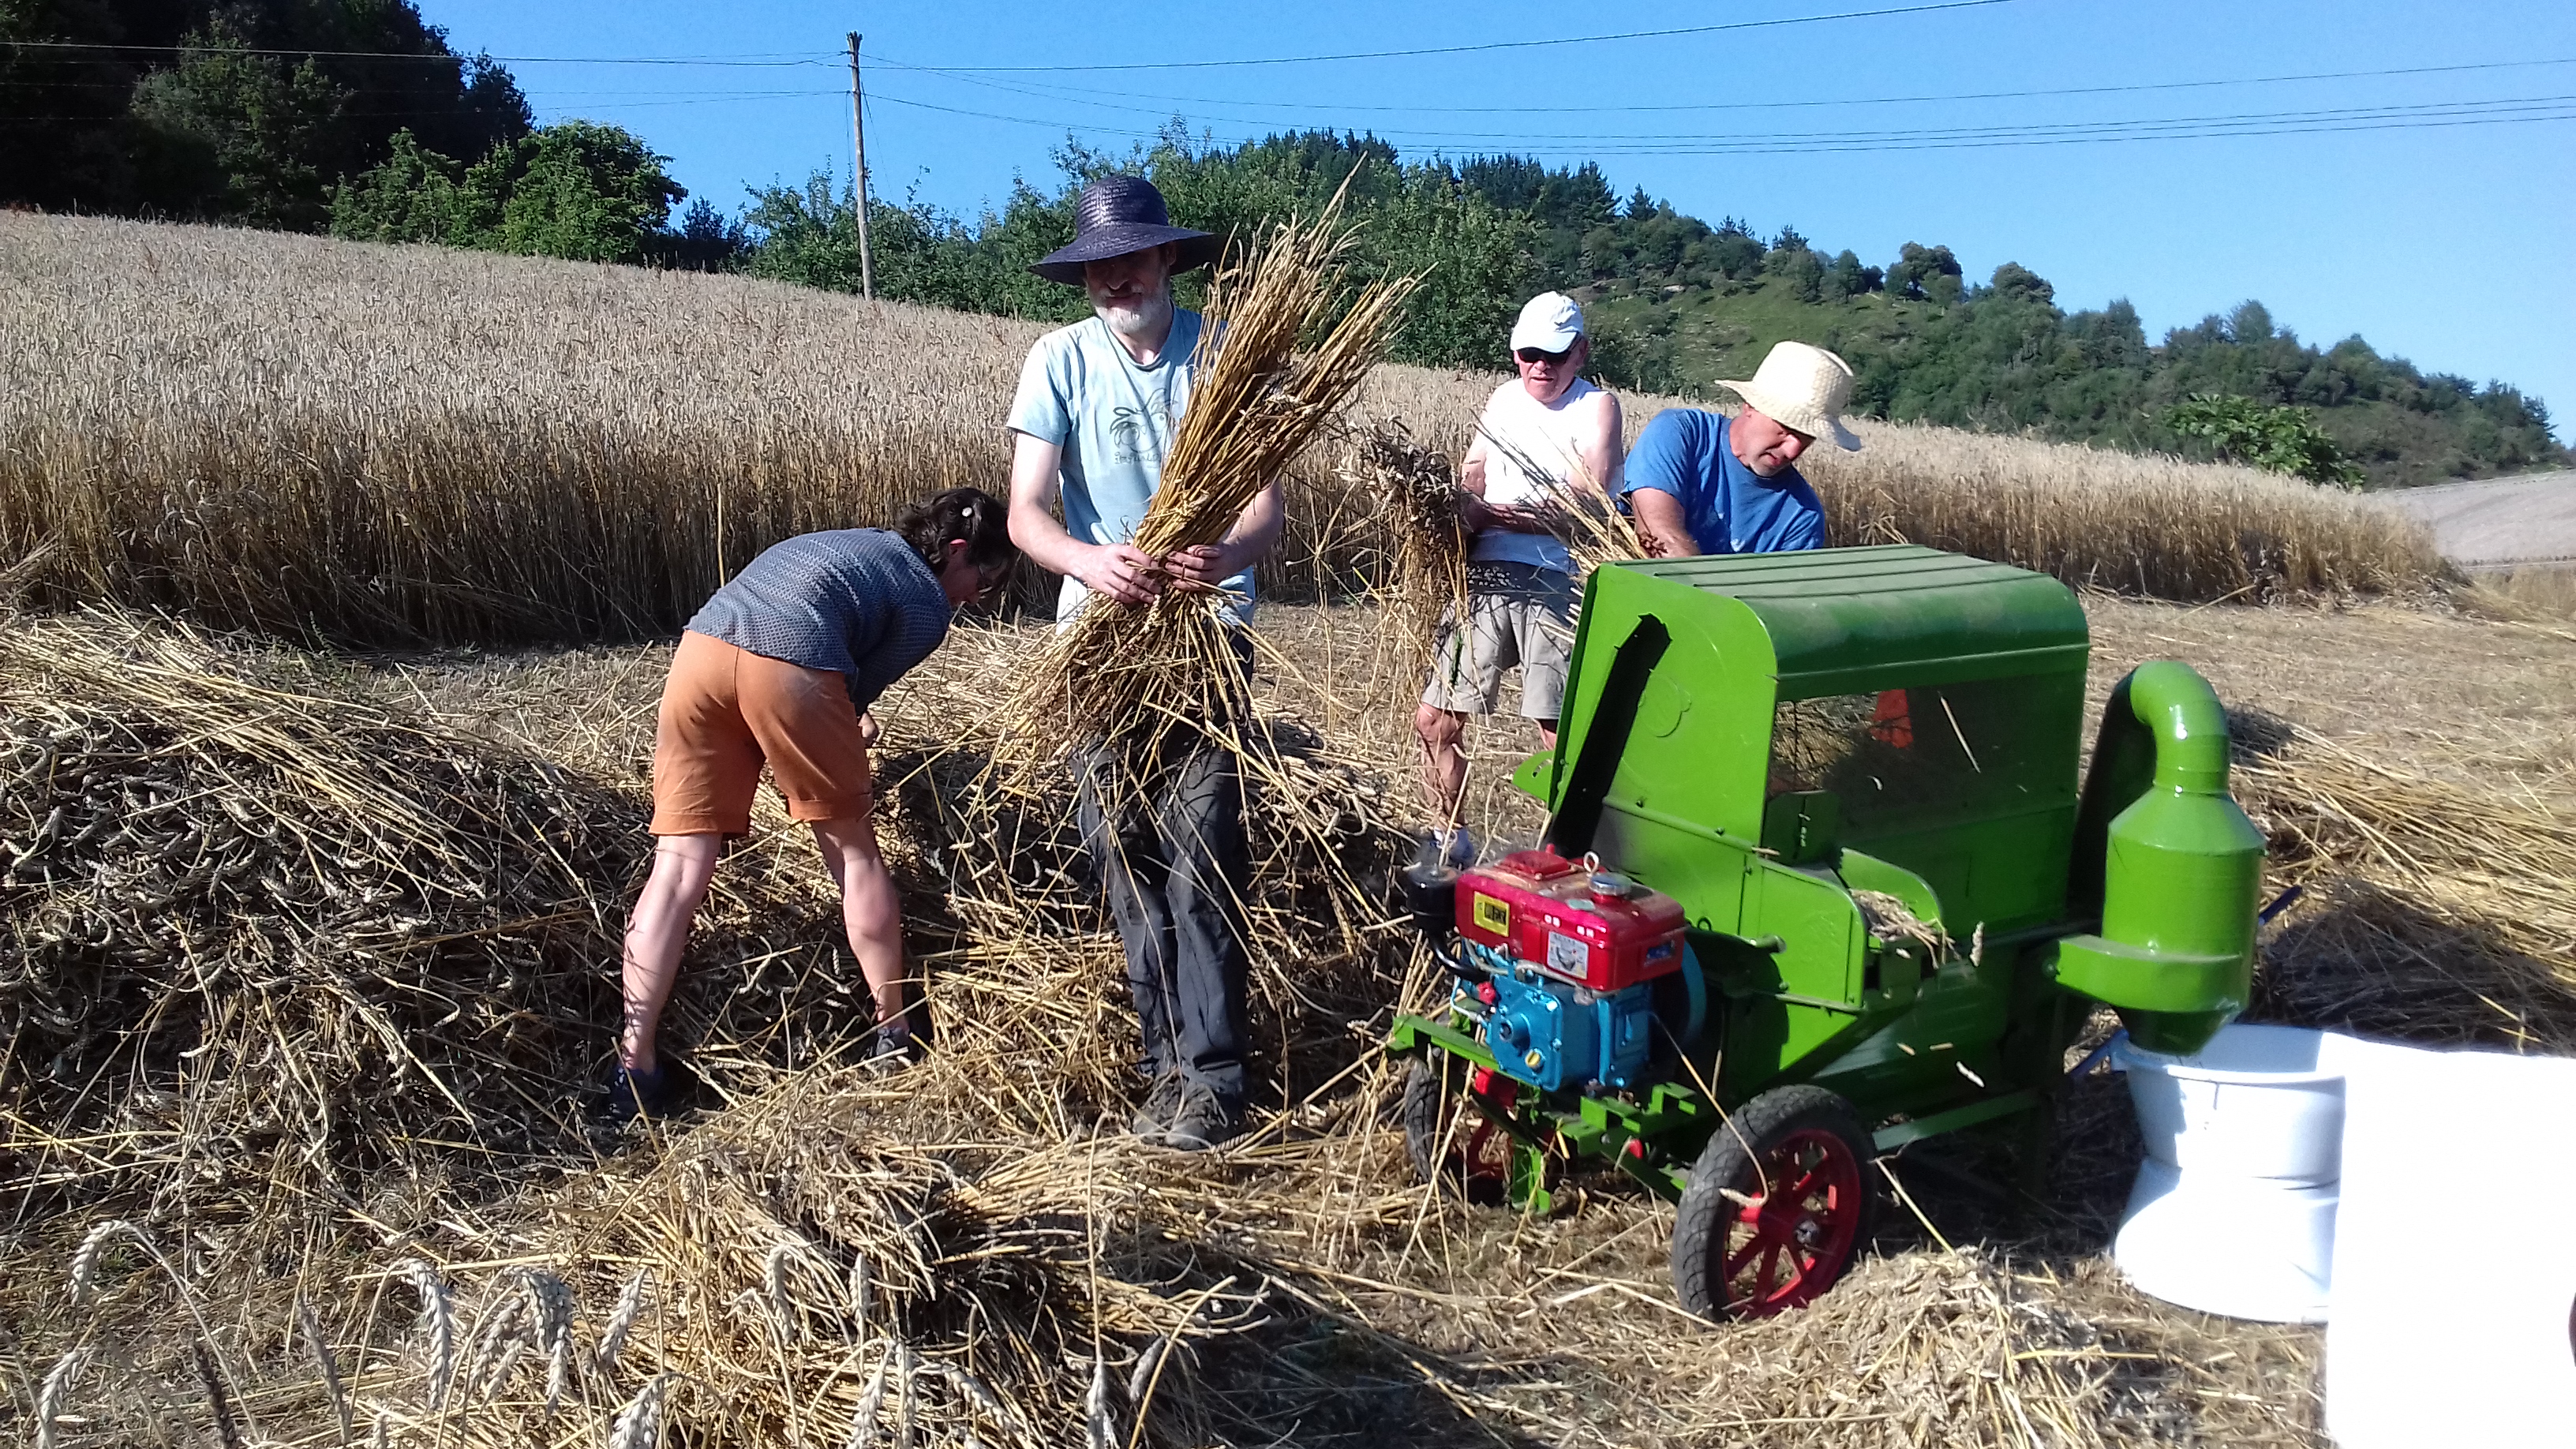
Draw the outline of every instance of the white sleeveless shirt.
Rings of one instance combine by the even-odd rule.
[[[1557,485],[1581,489],[1596,488],[1616,496],[1621,453],[1614,441],[1610,479],[1589,479],[1578,442],[1590,431],[1589,409],[1577,406],[1602,391],[1583,379],[1575,378],[1553,404],[1541,404],[1517,377],[1497,388],[1478,419],[1485,437],[1485,502],[1498,506],[1522,506],[1548,499],[1548,484],[1532,478],[1513,453],[1519,453]],[[1471,560],[1525,563],[1560,572],[1571,572],[1572,560],[1564,542],[1552,536],[1489,528],[1477,534],[1470,552]]]

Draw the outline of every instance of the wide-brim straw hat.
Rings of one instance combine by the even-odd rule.
[[[1859,451],[1863,443],[1841,421],[1840,415],[1852,391],[1854,379],[1852,367],[1834,352],[1803,343],[1785,340],[1773,346],[1750,381],[1719,380],[1718,385],[1736,391],[1750,407],[1786,427],[1811,436],[1830,439],[1843,450]]]
[[[1111,175],[1092,180],[1082,191],[1076,206],[1076,240],[1031,264],[1029,270],[1047,280],[1076,286],[1084,284],[1084,264],[1113,258],[1175,242],[1180,250],[1172,270],[1175,274],[1216,260],[1222,241],[1210,233],[1170,225],[1165,199],[1150,182],[1135,176]]]

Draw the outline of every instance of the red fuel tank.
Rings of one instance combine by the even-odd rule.
[[[1608,872],[1594,872],[1545,850],[1513,853],[1491,866],[1461,872],[1456,899],[1457,927],[1466,939],[1503,951],[1560,979],[1601,992],[1614,992],[1680,968],[1684,914],[1680,902]]]

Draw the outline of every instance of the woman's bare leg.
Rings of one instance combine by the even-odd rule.
[[[893,1023],[903,1016],[906,972],[899,896],[879,851],[872,821],[866,818],[814,822],[812,827],[826,869],[841,889],[847,938],[872,991],[879,1023]]]
[[[624,1016],[619,1048],[621,1062],[632,1071],[648,1073],[658,1069],[657,1040],[659,1018],[672,990],[690,924],[707,891],[722,848],[722,835],[712,833],[657,837],[653,869],[630,916],[624,943],[623,980]]]

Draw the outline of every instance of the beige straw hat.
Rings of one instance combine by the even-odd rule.
[[[1734,390],[1754,409],[1786,427],[1814,437],[1828,437],[1844,450],[1857,451],[1863,444],[1839,419],[1854,384],[1851,366],[1835,353],[1802,342],[1782,341],[1772,348],[1750,381],[1719,380],[1718,385]]]

